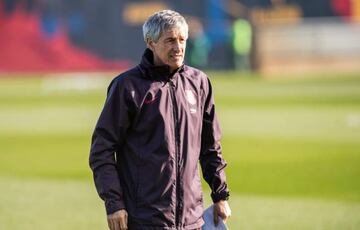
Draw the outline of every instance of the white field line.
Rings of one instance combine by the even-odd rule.
[[[79,92],[84,92],[88,91],[106,89],[109,83],[110,83],[110,79],[102,74],[88,73],[68,73],[64,74],[56,74],[48,75],[48,77],[44,78],[41,85],[42,93],[46,94],[57,93],[68,93],[72,91]]]
[[[360,128],[360,114],[348,114],[346,118],[346,122],[348,127],[353,128]]]

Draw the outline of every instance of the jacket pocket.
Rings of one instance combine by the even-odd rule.
[[[173,162],[170,160],[163,162],[149,160],[139,168],[138,177],[138,182],[136,194],[136,213],[138,221],[143,224],[161,224],[166,223],[169,225],[173,224],[175,217],[175,210],[173,196],[175,189],[173,179]]]
[[[193,177],[192,181],[190,185],[191,188],[188,190],[187,195],[188,193],[187,210],[188,210],[186,214],[185,215],[185,224],[187,225],[191,225],[196,223],[202,217],[203,211],[203,195],[201,185],[201,181],[199,173],[197,172]]]

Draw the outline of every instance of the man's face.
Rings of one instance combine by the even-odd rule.
[[[162,33],[158,41],[156,42],[149,40],[148,43],[148,47],[153,51],[154,57],[154,65],[165,65],[165,64],[170,66],[170,70],[173,71],[178,68],[183,64],[185,53],[187,34],[179,28],[170,28]]]

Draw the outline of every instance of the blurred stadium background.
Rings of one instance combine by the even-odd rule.
[[[227,174],[232,196],[230,202],[234,214],[228,224],[230,229],[360,229],[360,0],[255,0],[139,1],[122,1],[108,0],[106,4],[100,1],[66,0],[0,0],[0,229],[106,229],[105,210],[95,191],[87,161],[92,131],[106,96],[106,88],[112,78],[125,69],[137,64],[144,49],[141,26],[145,19],[155,11],[168,8],[181,12],[188,20],[191,32],[188,42],[186,62],[204,70],[212,78],[220,121],[222,126],[224,155],[228,162]],[[205,198],[209,204],[209,190],[204,183]]]

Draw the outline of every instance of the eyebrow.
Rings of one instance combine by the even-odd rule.
[[[173,36],[165,38],[166,41],[174,40],[177,39],[177,36]],[[179,39],[183,39],[186,40],[186,37],[184,36],[180,36]]]

